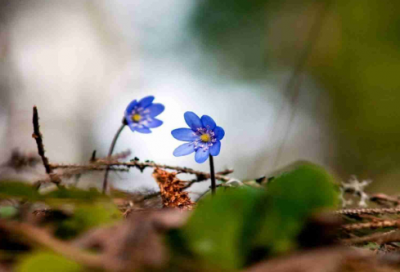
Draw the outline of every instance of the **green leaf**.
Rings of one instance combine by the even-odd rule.
[[[362,247],[364,248],[372,250],[376,250],[380,248],[381,246],[379,244],[371,242],[368,243]]]
[[[107,196],[106,196],[101,193],[96,189],[92,188],[88,190],[85,190],[73,187],[71,188],[60,187],[55,190],[48,193],[41,195],[44,202],[53,208],[59,208],[63,207],[67,203],[78,205],[86,205],[91,203],[106,202],[108,201],[111,202],[111,199]]]
[[[261,218],[261,220],[257,234],[252,241],[252,246],[257,248],[261,247],[268,248],[273,252],[278,253],[286,251],[296,245],[296,237],[300,232],[307,218],[314,213],[324,209],[333,208],[337,206],[339,200],[333,177],[326,172],[323,168],[312,164],[307,163],[300,166],[275,178],[273,182],[268,185],[267,193],[260,202],[259,207],[259,211],[254,213],[253,218]],[[264,213],[264,216],[260,217],[258,213]]]
[[[335,188],[334,180],[323,168],[310,164],[303,164],[288,172],[277,177],[264,189],[257,189],[246,186],[238,188],[219,188],[215,197],[207,196],[198,206],[179,236],[183,238],[182,247],[187,248],[199,259],[222,270],[239,269],[248,264],[270,255],[284,252],[293,248],[297,245],[297,237],[304,226],[306,219],[314,213],[327,208],[332,208],[336,206],[338,201],[338,193]]]
[[[244,257],[240,249],[240,240],[244,224],[246,224],[246,214],[254,207],[255,201],[263,191],[248,187],[241,187],[239,188],[218,188],[215,197],[207,196],[199,205],[190,219],[188,223],[183,229],[183,236],[188,240],[188,245],[193,252],[202,259],[223,269],[234,269],[242,266],[244,261]]]
[[[48,200],[52,199],[69,200],[77,201],[92,202],[101,199],[107,199],[107,197],[99,192],[97,189],[92,188],[88,190],[83,190],[75,187],[71,188],[60,187],[58,189],[43,195],[44,198]]]
[[[18,209],[12,206],[2,206],[4,207],[0,207],[0,218],[11,218],[18,214]]]
[[[0,198],[18,198],[25,199],[31,201],[36,201],[40,199],[41,197],[40,195],[35,188],[32,187],[29,183],[16,181],[0,181]]]
[[[42,200],[49,203],[47,204],[56,203],[59,199],[63,204],[67,200],[78,202],[92,202],[94,201],[107,199],[109,198],[102,194],[97,190],[93,188],[88,190],[84,190],[76,188],[70,188],[60,187],[55,190],[45,194],[41,194],[30,184],[26,182],[12,181],[0,181],[0,198],[19,198],[31,201],[37,201]]]
[[[71,238],[81,233],[94,227],[97,227],[106,224],[111,224],[117,221],[121,218],[121,214],[115,205],[111,203],[103,202],[99,202],[94,204],[83,204],[77,205],[72,217],[66,220],[61,223],[56,231],[56,235],[64,239]]]
[[[51,252],[34,252],[34,253],[24,256],[19,263],[16,268],[16,272],[56,272],[54,271],[61,272],[76,272],[83,271],[83,267],[76,263],[61,256]]]

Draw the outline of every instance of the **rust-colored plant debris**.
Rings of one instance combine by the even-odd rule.
[[[153,176],[159,185],[164,207],[173,208],[178,208],[188,210],[192,210],[194,203],[190,199],[188,193],[182,190],[186,187],[185,183],[176,177],[177,172],[168,172],[162,169],[156,168],[153,173]]]
[[[284,211],[285,221],[275,219],[268,214],[270,201],[275,196],[270,185],[250,186],[251,182],[240,182],[239,188],[228,188],[234,180],[227,176],[232,173],[230,169],[216,173],[215,178],[223,182],[219,185],[221,191],[213,198],[207,199],[192,212],[195,205],[185,190],[194,184],[208,180],[211,174],[184,167],[160,164],[150,161],[141,162],[138,158],[130,159],[130,150],[105,157],[96,157],[95,150],[86,164],[63,164],[51,163],[44,155],[44,143],[39,128],[38,111],[34,108],[34,137],[37,142],[39,156],[15,151],[2,167],[19,171],[32,170],[41,160],[46,171],[43,178],[30,185],[20,181],[10,181],[4,178],[0,184],[0,271],[27,271],[18,268],[21,264],[30,265],[30,261],[46,257],[46,261],[39,264],[46,268],[52,258],[73,263],[86,271],[118,271],[122,272],[139,271],[220,271],[234,266],[241,271],[330,271],[334,272],[351,271],[396,271],[400,266],[400,197],[381,194],[369,195],[363,191],[367,182],[359,182],[354,178],[350,184],[340,188],[343,209],[324,214],[313,214],[299,221],[297,215]],[[125,192],[111,186],[106,196],[95,189],[87,190],[68,184],[65,180],[94,171],[126,171],[137,169],[142,172],[148,168],[154,168],[153,175],[161,191]],[[265,228],[267,248],[282,250],[282,245],[289,245],[284,254],[276,254],[247,243],[255,232],[260,231],[260,227]],[[239,238],[242,243],[239,256],[232,246],[215,249],[216,245],[209,242],[223,236],[224,242],[237,242]],[[297,236],[291,237],[283,225],[290,221],[303,229]],[[269,234],[276,229],[267,227],[277,223],[286,236],[280,240]],[[59,185],[53,191],[37,190],[46,183]],[[196,176],[191,180],[183,181],[176,176],[179,172]],[[220,225],[219,231],[214,233],[215,228],[206,229],[202,222]],[[295,184],[279,177],[274,179],[275,184]],[[307,202],[310,198],[319,199],[323,191],[318,190],[318,194],[308,193]],[[296,195],[289,195],[286,202],[299,201]],[[317,174],[315,167],[308,167],[304,172]],[[225,219],[234,228],[221,227]],[[265,217],[269,220],[267,225],[260,224]],[[296,182],[303,172],[296,172]],[[214,200],[212,207],[204,204]],[[280,212],[279,204],[272,208]],[[214,262],[215,254],[222,258]],[[223,200],[214,205],[221,195]],[[199,240],[199,234],[207,234]],[[235,264],[235,259],[244,259]],[[334,199],[340,196],[334,192]]]

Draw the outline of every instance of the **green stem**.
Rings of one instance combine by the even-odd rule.
[[[127,124],[125,118],[124,118],[121,126],[118,130],[114,137],[109,150],[108,157],[109,158],[111,157],[115,147],[117,140],[119,137],[122,131]],[[105,194],[107,190],[108,184],[108,176],[110,167],[107,167],[104,178],[103,185],[103,194]]]

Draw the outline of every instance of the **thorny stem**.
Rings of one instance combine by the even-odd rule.
[[[117,141],[122,131],[126,125],[127,124],[125,118],[124,118],[120,127],[114,137],[109,150],[108,157],[109,158],[111,157]],[[110,167],[108,166],[105,172],[105,174],[103,184],[103,194],[105,194],[108,186],[108,176]]]
[[[37,144],[38,149],[38,153],[42,159],[43,164],[45,168],[47,174],[51,174],[52,170],[49,164],[48,158],[45,155],[45,151],[43,142],[42,135],[40,132],[39,118],[38,111],[36,106],[34,106],[33,109],[33,125],[34,131],[32,135],[32,136],[35,140]]]
[[[352,209],[345,209],[334,211],[333,214],[340,215],[351,215],[349,216],[356,215],[366,215],[385,214],[400,214],[400,208],[394,207],[396,208],[372,208]]]
[[[210,164],[210,171],[211,181],[211,185],[212,195],[215,195],[216,189],[216,184],[214,168],[213,156],[211,155],[209,156]]]
[[[36,106],[34,106],[33,109],[33,131],[34,129],[32,136],[35,140],[37,144],[38,152],[41,158],[47,174],[49,178],[50,181],[54,183],[57,187],[60,186],[61,181],[58,177],[53,174],[53,170],[50,165],[48,158],[45,156],[45,152],[42,135],[40,131],[39,118],[38,111]],[[37,183],[35,187],[38,191],[40,188],[41,183]]]
[[[87,170],[98,169],[100,170],[99,166],[109,167],[110,166],[121,166],[129,168],[132,167],[146,167],[166,169],[174,170],[180,173],[186,173],[191,174],[202,177],[206,179],[210,178],[210,175],[211,174],[185,167],[174,166],[162,164],[151,162],[141,162],[133,160],[129,162],[107,161],[100,160],[93,164],[82,164],[84,165],[76,164],[57,164],[53,163],[49,165],[53,169],[82,169]],[[226,175],[234,172],[232,169],[228,169],[221,172],[218,172],[215,176],[216,179],[227,182],[232,178],[225,176]]]

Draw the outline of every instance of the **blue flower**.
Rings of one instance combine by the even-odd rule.
[[[195,152],[195,161],[198,163],[202,163],[206,161],[209,155],[216,156],[220,153],[221,145],[220,139],[221,141],[225,134],[224,130],[220,127],[216,125],[215,121],[210,117],[204,114],[200,119],[194,112],[186,112],[183,117],[190,128],[179,128],[172,131],[172,135],[175,139],[190,142],[181,145],[173,151],[174,156],[184,156]]]
[[[141,99],[138,103],[137,100],[133,100],[127,107],[124,115],[126,123],[130,128],[133,132],[136,131],[142,133],[151,133],[150,128],[155,128],[160,126],[164,123],[162,121],[154,118],[163,112],[165,108],[163,104],[153,103],[154,97],[152,96],[148,96]]]

